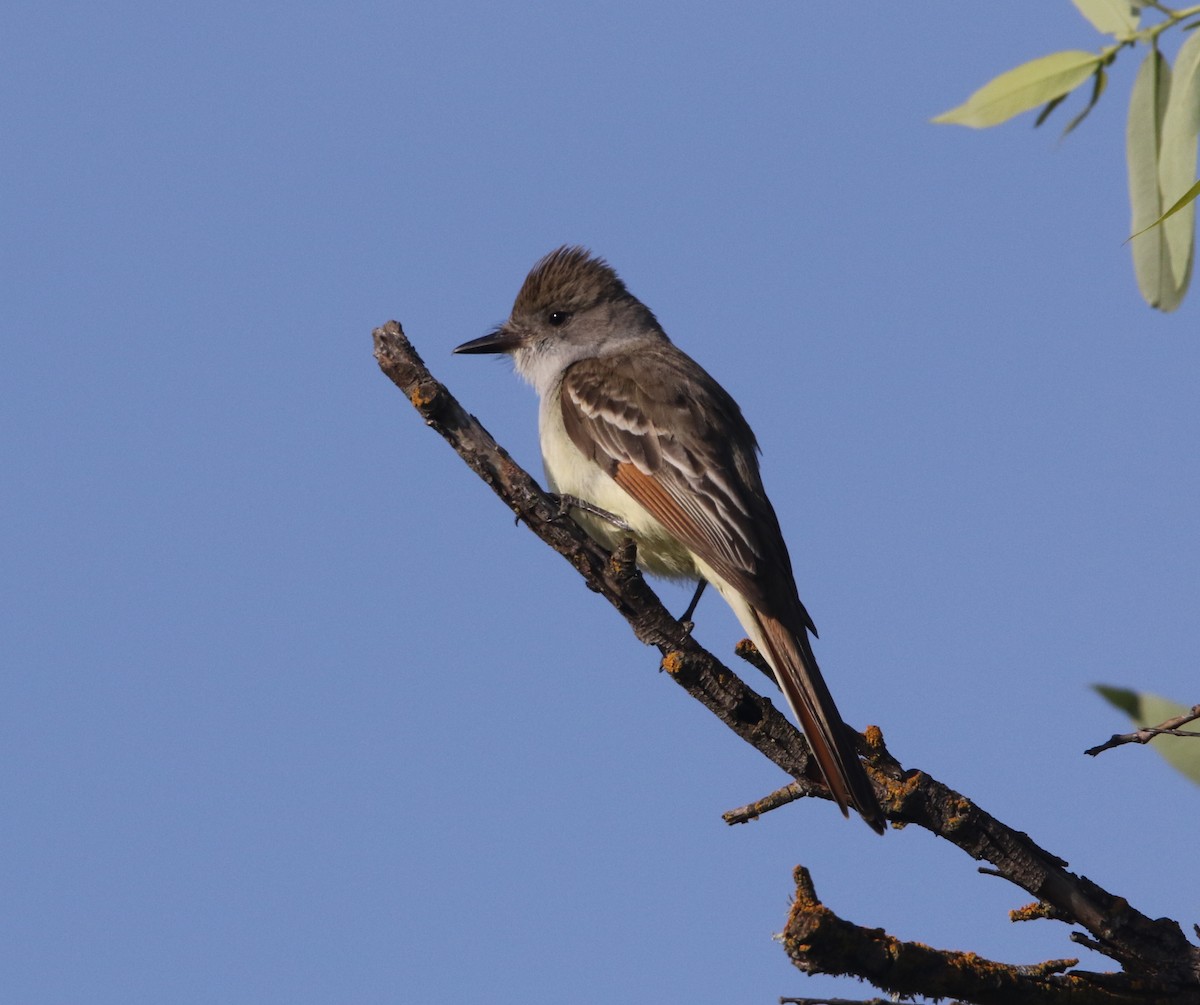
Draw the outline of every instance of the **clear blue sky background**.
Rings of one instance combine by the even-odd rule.
[[[796,805],[734,830],[719,815],[782,784],[780,774],[656,671],[656,657],[425,428],[372,361],[370,329],[398,317],[437,375],[538,475],[534,396],[500,363],[448,353],[502,320],[531,262],[561,242],[583,243],[608,257],[674,336],[739,398],[762,439],[766,480],[790,542],[801,592],[822,632],[818,653],[849,721],[881,724],[896,755],[957,787],[1149,914],[1196,921],[1199,792],[1146,749],[1080,754],[1126,724],[1087,689],[1095,681],[1136,685],[1194,703],[1197,693],[1200,299],[1164,318],[1138,299],[1128,259],[1122,119],[1136,61],[1123,55],[1096,115],[1064,143],[1025,120],[982,134],[927,123],[994,74],[1040,53],[1101,43],[1067,1],[835,9],[812,4],[498,4],[444,1],[366,4],[8,4],[0,15],[2,275],[0,634],[0,999],[9,1002],[772,1002],[779,994],[866,993],[857,985],[798,974],[772,939],[787,915],[792,866],[804,862],[833,910],[900,936],[1022,963],[1077,954],[1061,924],[1009,925],[1005,911],[1030,899],[919,829],[875,836],[825,803]],[[741,634],[718,599],[700,607],[700,639],[726,655]]]

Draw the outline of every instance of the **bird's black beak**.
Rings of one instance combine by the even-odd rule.
[[[456,347],[453,352],[457,354],[492,354],[509,353],[520,347],[523,342],[521,336],[503,324],[486,335],[464,343]]]

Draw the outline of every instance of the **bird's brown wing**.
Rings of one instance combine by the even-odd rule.
[[[668,343],[632,354],[581,360],[566,370],[560,396],[564,428],[578,449],[605,470],[628,493],[755,606],[792,620],[779,607],[797,605],[807,628],[812,624],[799,604],[787,552],[775,514],[763,490],[755,454],[755,440],[736,403],[689,358]]]
[[[780,686],[806,734],[821,771],[843,814],[853,805],[873,829],[883,832],[883,815],[847,728],[821,675],[807,635],[813,624],[798,598],[789,559],[775,513],[760,483],[754,437],[735,402],[690,359],[666,342],[629,355],[585,359],[570,366],[563,377],[560,398],[564,428],[574,444],[748,602],[753,626]]]

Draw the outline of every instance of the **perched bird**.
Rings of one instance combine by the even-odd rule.
[[[770,667],[809,742],[822,775],[844,815],[851,806],[879,833],[884,831],[883,812],[857,754],[853,734],[844,723],[819,670],[808,637],[816,629],[799,598],[786,545],[760,476],[757,441],[736,402],[705,370],[670,341],[652,312],[629,292],[613,268],[580,247],[561,247],[537,262],[520,289],[508,320],[489,334],[457,347],[455,353],[508,353],[518,373],[533,385],[540,397],[540,443],[550,487],[574,505],[573,516],[595,541],[610,549],[632,536],[639,565],[653,575],[711,583],[728,603]]]

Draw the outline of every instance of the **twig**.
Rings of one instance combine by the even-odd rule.
[[[806,793],[793,782],[760,799],[741,807],[724,812],[722,816],[726,823],[733,825],[747,823],[770,811],[781,807],[803,797]]]
[[[1146,744],[1156,736],[1165,735],[1188,737],[1200,737],[1200,732],[1180,730],[1180,727],[1200,718],[1200,703],[1192,707],[1189,712],[1169,719],[1153,727],[1143,727],[1129,733],[1113,735],[1104,743],[1086,750],[1085,754],[1095,756],[1108,749],[1130,743]]]
[[[753,642],[746,638],[738,642],[734,649],[735,654],[766,677],[775,689],[779,688],[773,672]]]

